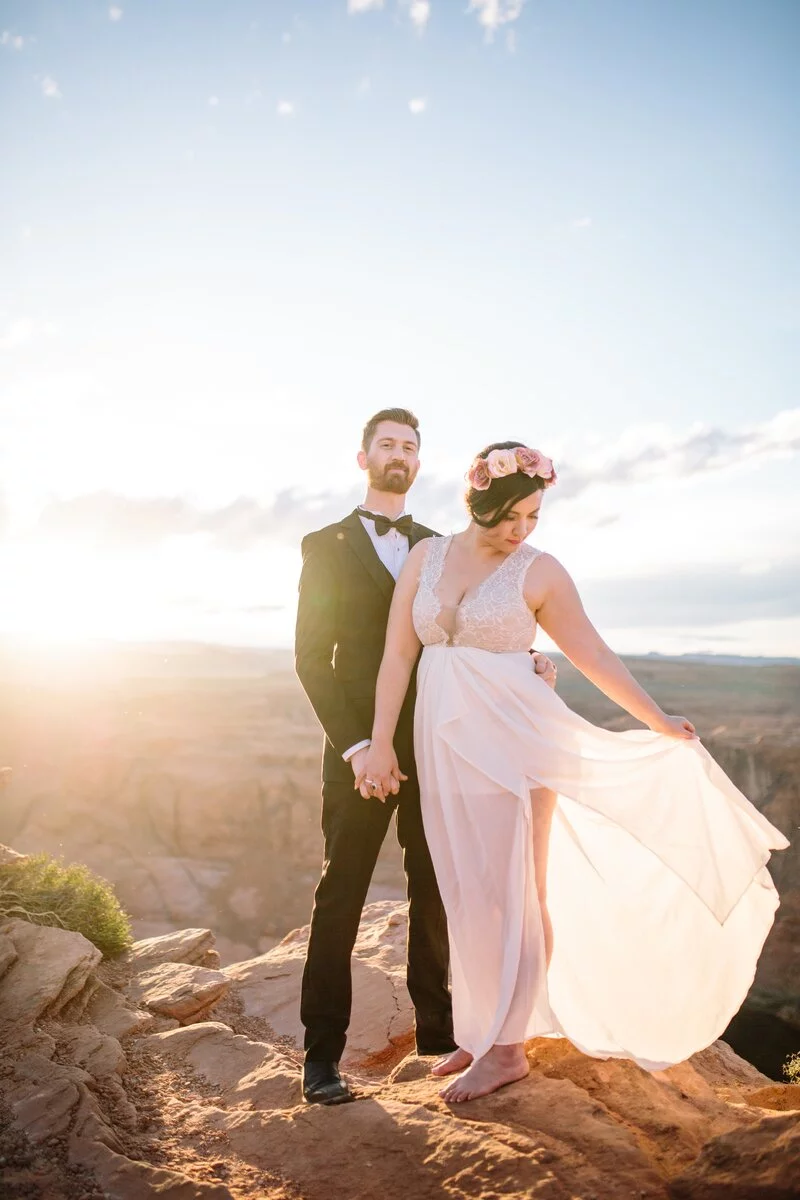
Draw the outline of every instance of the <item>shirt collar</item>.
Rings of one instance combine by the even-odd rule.
[[[372,514],[384,516],[391,520],[396,520],[406,515],[406,512],[405,508],[394,517],[389,517],[389,515],[381,512],[377,508],[372,510],[368,509],[364,504],[358,506],[358,511],[360,516],[368,518]]]

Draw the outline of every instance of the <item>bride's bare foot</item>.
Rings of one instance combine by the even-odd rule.
[[[464,1070],[473,1062],[472,1055],[463,1049],[459,1048],[438,1060],[431,1069],[431,1074],[438,1077],[454,1074]]]
[[[523,1078],[528,1074],[529,1068],[523,1045],[495,1045],[481,1058],[439,1092],[440,1096],[450,1104],[470,1100],[490,1093],[506,1085]]]

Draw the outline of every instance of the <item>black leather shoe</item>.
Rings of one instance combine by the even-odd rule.
[[[355,1097],[345,1081],[341,1078],[337,1062],[323,1061],[308,1061],[304,1063],[302,1081],[304,1101],[309,1104],[316,1103],[327,1105],[335,1105],[354,1101]]]

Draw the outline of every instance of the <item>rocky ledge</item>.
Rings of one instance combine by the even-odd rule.
[[[531,1075],[491,1096],[452,1108],[441,1100],[427,1061],[414,1056],[411,1011],[403,980],[406,927],[404,906],[386,902],[365,910],[354,961],[354,1015],[345,1066],[358,1094],[358,1103],[331,1109],[303,1106],[299,1088],[300,1038],[297,1003],[307,929],[297,930],[266,954],[219,970],[211,931],[193,928],[137,943],[124,959],[108,964],[82,935],[12,920],[0,925],[0,1081],[3,1127],[0,1156],[7,1200],[85,1200],[89,1198],[186,1200],[380,1198],[401,1192],[412,1200],[535,1196],[541,1200],[790,1200],[800,1177],[800,1087],[771,1082],[720,1042],[669,1071],[650,1074],[630,1063],[589,1059],[565,1041],[538,1038],[527,1045]]]

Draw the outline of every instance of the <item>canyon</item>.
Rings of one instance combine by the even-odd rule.
[[[0,800],[0,840],[27,854],[43,851],[86,864],[113,884],[141,940],[186,927],[212,927],[223,966],[266,952],[307,921],[320,865],[319,792],[320,728],[294,676],[289,653],[172,644],[164,646],[121,646],[39,657],[3,647],[0,656],[0,764],[13,772]],[[794,844],[769,864],[783,900],[739,1024],[743,1040],[731,1040],[774,1077],[787,1053],[800,1047],[800,783],[800,665],[714,664],[653,657],[627,660],[634,673],[668,711],[684,713],[694,721],[704,741],[731,778]],[[628,728],[634,723],[564,662],[559,665],[559,693],[588,719],[610,728]],[[391,833],[380,856],[369,901],[401,901],[404,893],[400,852]]]

